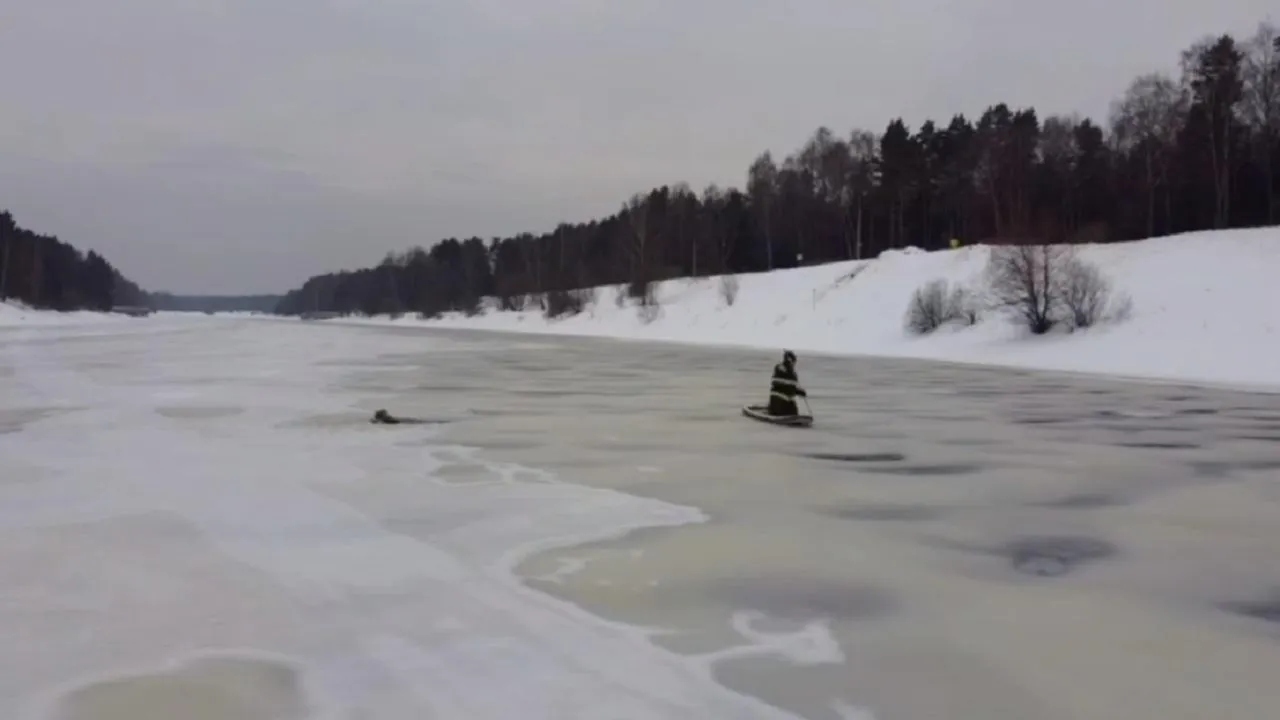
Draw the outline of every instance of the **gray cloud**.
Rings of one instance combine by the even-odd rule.
[[[1088,0],[1067,4],[1037,0],[922,0],[875,4],[836,0],[222,0],[12,0],[0,6],[0,85],[6,93],[0,120],[0,206],[12,208],[21,223],[103,252],[144,286],[195,292],[284,290],[314,272],[375,262],[387,251],[448,237],[535,231],[613,211],[631,192],[666,182],[740,184],[750,158],[763,149],[789,153],[821,123],[843,132],[856,125],[880,130],[891,117],[944,119],[1001,100],[1050,112],[1083,112],[1099,118],[1133,75],[1153,69],[1174,69],[1178,51],[1206,32],[1247,33],[1271,9],[1268,0],[1183,4],[1159,0]]]

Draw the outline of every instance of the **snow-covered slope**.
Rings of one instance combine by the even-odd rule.
[[[62,313],[53,311],[33,309],[19,303],[7,301],[0,303],[0,327],[13,326],[41,326],[65,324],[84,324],[100,322],[117,322],[128,319],[127,317],[105,313],[83,311]]]
[[[836,353],[925,358],[1191,381],[1280,387],[1280,227],[1267,229],[1196,233],[1129,243],[1080,247],[1082,257],[1097,264],[1111,279],[1116,291],[1132,297],[1132,316],[1124,323],[1066,335],[1025,337],[1001,317],[988,315],[978,326],[914,338],[904,331],[903,316],[914,291],[935,277],[968,284],[982,276],[990,250],[982,246],[928,253],[914,249],[887,252],[877,259],[741,276],[736,302],[726,305],[717,278],[663,283],[657,290],[662,312],[649,323],[642,321],[635,306],[618,306],[615,287],[599,288],[594,306],[579,316],[549,322],[539,312],[505,313],[491,311],[477,318],[448,317],[432,321],[404,318],[395,323],[737,345]]]

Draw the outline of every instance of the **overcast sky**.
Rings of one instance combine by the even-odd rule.
[[[387,252],[450,237],[507,235],[612,213],[633,192],[666,183],[742,185],[749,160],[766,148],[783,157],[823,124],[842,134],[857,125],[880,131],[896,115],[916,126],[928,116],[943,120],[958,111],[975,115],[993,101],[1036,106],[1042,114],[1078,111],[1101,119],[1132,76],[1154,69],[1175,70],[1179,51],[1206,33],[1250,34],[1268,12],[1280,14],[1272,0],[362,0],[2,0],[0,11],[0,201],[23,225],[99,251],[145,288],[197,293],[285,292],[313,273],[375,264]]]

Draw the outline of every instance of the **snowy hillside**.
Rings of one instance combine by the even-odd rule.
[[[974,327],[942,330],[921,338],[904,331],[904,315],[914,292],[935,277],[966,285],[982,277],[991,249],[979,246],[929,254],[915,249],[885,253],[877,259],[741,276],[735,303],[726,304],[718,278],[661,283],[656,294],[662,310],[647,324],[632,305],[619,306],[615,287],[598,288],[593,306],[578,316],[549,321],[539,312],[489,312],[477,318],[448,317],[430,322],[405,317],[394,322],[435,326],[660,340],[823,352],[923,358],[1217,383],[1280,386],[1280,247],[1280,228],[1199,233],[1120,244],[1080,247],[1081,257],[1099,266],[1117,291],[1132,298],[1132,313],[1126,322],[1073,333],[1030,338],[1001,317],[989,313]],[[372,317],[366,322],[392,322]]]

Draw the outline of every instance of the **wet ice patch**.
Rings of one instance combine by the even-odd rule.
[[[989,467],[978,463],[937,463],[929,464],[921,463],[918,464],[876,467],[859,467],[859,471],[865,473],[926,477],[951,476],[969,475],[974,474]]]
[[[243,407],[186,405],[162,406],[156,409],[157,414],[172,419],[187,420],[216,419],[229,417],[241,414],[245,411]]]
[[[1265,443],[1280,443],[1280,431],[1275,434],[1241,434],[1232,436],[1233,439]]]
[[[151,671],[98,680],[67,691],[55,701],[51,716],[57,720],[134,720],[172,716],[181,707],[181,716],[195,720],[304,720],[311,711],[299,673],[290,663],[254,655],[240,655],[227,653],[196,658]]]
[[[867,504],[858,506],[835,508],[822,508],[821,512],[838,518],[855,521],[890,522],[918,522],[936,519],[943,514],[943,509],[926,505],[892,504]]]
[[[729,606],[747,608],[775,618],[795,620],[806,620],[816,618],[834,618],[842,620],[862,620],[886,616],[896,608],[896,600],[890,591],[868,584],[856,584],[799,576],[758,575],[717,580],[710,591]]]
[[[1135,449],[1178,450],[1190,450],[1199,449],[1201,446],[1195,443],[1174,441],[1127,441],[1114,443],[1114,446]]]
[[[64,411],[58,408],[0,408],[0,435],[21,432],[27,425],[35,423]]]
[[[1173,412],[1165,410],[1102,410],[1095,413],[1099,417],[1125,419],[1166,419],[1174,416]]]
[[[1276,460],[1261,460],[1207,461],[1196,461],[1188,463],[1197,477],[1205,478],[1220,479],[1231,477],[1239,471],[1248,472],[1261,472],[1280,471],[1280,459]]]
[[[1013,540],[1001,548],[1001,553],[1008,557],[1013,567],[1019,574],[1050,577],[1064,575],[1082,565],[1113,556],[1117,551],[1115,546],[1103,539],[1075,536],[1030,536]]]
[[[556,567],[549,572],[537,575],[528,575],[528,580],[556,584],[563,584],[567,578],[582,571],[593,558],[589,557],[577,557],[561,556],[554,559]]]
[[[1098,509],[1121,506],[1127,504],[1125,500],[1117,495],[1099,492],[1084,492],[1045,501],[1034,504],[1042,507],[1064,509]]]
[[[881,463],[900,462],[906,459],[904,455],[900,453],[835,453],[815,452],[806,454],[806,456],[814,459],[852,463]]]
[[[999,559],[1016,574],[1034,577],[1061,577],[1090,564],[1116,556],[1120,549],[1108,540],[1084,535],[1021,535],[1005,542],[991,545],[934,538],[924,542],[938,548],[970,554],[985,560]],[[993,576],[1004,579],[1003,573]],[[993,578],[984,574],[987,579]]]
[[[1253,600],[1224,603],[1223,607],[1228,610],[1244,616],[1267,622],[1280,624],[1280,586],[1262,597]]]
[[[829,621],[824,618],[809,620],[798,629],[769,631],[756,627],[768,619],[764,613],[752,611],[740,611],[733,614],[730,621],[732,627],[745,643],[696,656],[701,662],[711,665],[730,660],[765,657],[777,657],[797,665],[839,664],[844,662],[845,656],[829,628]]]

